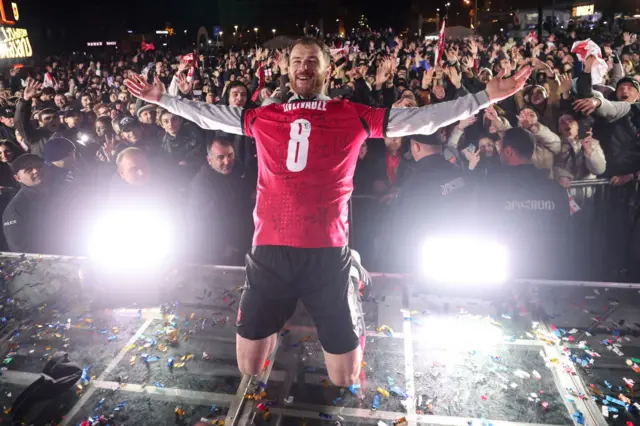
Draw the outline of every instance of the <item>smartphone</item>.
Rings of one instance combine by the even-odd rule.
[[[475,145],[471,144],[469,144],[466,149],[471,153],[473,153],[477,150],[476,149]]]
[[[198,96],[202,95],[203,91],[201,90],[193,90],[193,94],[194,96]]]
[[[584,122],[587,120],[579,120],[578,123],[578,139],[582,140],[586,138],[591,130],[591,126],[588,122]]]

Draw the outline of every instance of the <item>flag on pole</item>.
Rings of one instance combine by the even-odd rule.
[[[441,65],[442,59],[444,55],[445,45],[445,30],[446,22],[444,18],[443,20],[441,30],[438,38],[437,43],[435,58],[434,65],[436,67]]]

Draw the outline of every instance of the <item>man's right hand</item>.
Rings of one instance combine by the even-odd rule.
[[[166,92],[166,88],[156,75],[153,85],[146,82],[144,78],[137,74],[133,74],[123,82],[131,94],[136,97],[144,100],[148,102],[158,103],[162,97]]]
[[[26,101],[32,100],[31,99],[36,96],[38,90],[41,88],[42,84],[33,79],[29,79],[27,82],[26,86],[23,93],[23,99]]]

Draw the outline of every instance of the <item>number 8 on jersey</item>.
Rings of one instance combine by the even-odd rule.
[[[297,119],[291,123],[290,138],[288,146],[287,162],[286,163],[287,169],[293,172],[300,172],[306,167],[309,147],[309,139],[311,131],[311,123],[305,119]]]

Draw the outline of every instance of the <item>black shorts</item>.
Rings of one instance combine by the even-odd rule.
[[[255,246],[246,257],[246,285],[240,301],[237,324],[237,332],[241,337],[251,340],[260,340],[280,331],[293,313],[300,298],[317,327],[319,340],[326,352],[333,354],[342,354],[350,352],[359,346],[359,339],[362,332],[362,312],[357,289],[351,282],[349,274],[351,266],[351,256],[349,247],[308,249],[279,246]]]

